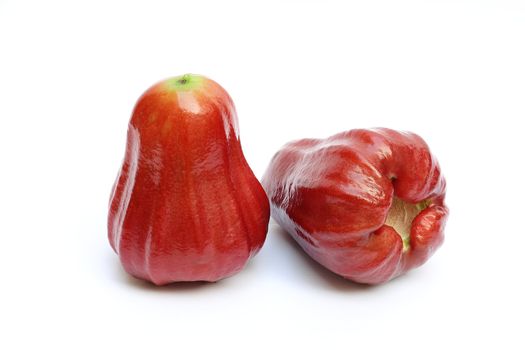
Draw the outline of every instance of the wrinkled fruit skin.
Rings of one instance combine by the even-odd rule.
[[[216,281],[234,274],[242,269],[250,257],[257,253],[265,241],[270,211],[267,196],[245,160],[240,144],[237,118],[233,102],[225,90],[214,81],[198,75],[185,75],[160,82],[142,94],[135,107],[129,125],[125,158],[112,192],[108,220],[109,241],[126,271],[133,276],[161,285],[177,281]]]
[[[371,284],[382,283],[424,263],[444,241],[443,232],[448,213],[444,202],[446,185],[437,161],[422,138],[412,133],[384,129],[354,130],[338,134],[324,140],[304,139],[287,144],[274,156],[263,178],[262,184],[270,198],[272,216],[297,242],[312,258],[328,269],[346,278],[360,283]],[[420,211],[408,225],[405,248],[400,234],[391,226],[384,224],[394,201],[405,204]],[[401,220],[406,219],[407,215],[401,215]]]

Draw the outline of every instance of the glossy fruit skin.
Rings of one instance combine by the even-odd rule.
[[[372,129],[358,129],[338,134],[323,140],[305,139],[288,143],[273,158],[261,182],[270,198],[272,217],[292,236],[308,255],[331,271],[353,281],[368,284],[383,283],[424,263],[444,241],[443,232],[449,211],[444,203],[446,185],[437,161],[422,138],[412,133],[396,131],[384,128]],[[418,203],[424,201],[428,206],[413,219],[409,235],[409,247],[404,251],[402,239],[394,228],[384,224],[394,196],[408,203]]]
[[[163,81],[151,87],[138,99],[129,124],[125,157],[111,194],[108,222],[109,241],[126,271],[133,276],[160,285],[178,281],[216,281],[234,274],[241,270],[249,259],[257,253],[265,241],[269,218],[269,204],[266,194],[244,158],[240,142],[236,112],[231,98],[219,84],[202,76],[188,74]]]

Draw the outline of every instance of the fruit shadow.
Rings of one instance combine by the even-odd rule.
[[[209,289],[219,287],[216,282],[197,281],[185,282],[176,282],[165,285],[159,286],[147,281],[141,280],[130,275],[126,272],[124,270],[116,258],[117,261],[114,261],[114,266],[118,269],[117,274],[117,279],[121,282],[136,289],[147,292],[158,293],[171,293],[175,292],[188,293],[194,293],[198,291],[204,291]]]
[[[283,241],[297,258],[299,260],[306,265],[309,270],[311,271],[322,286],[327,287],[333,290],[346,293],[351,292],[370,292],[378,289],[382,285],[369,285],[357,283],[344,278],[332,272],[324,267],[308,256],[292,237],[283,229],[277,225],[274,225],[273,233]]]

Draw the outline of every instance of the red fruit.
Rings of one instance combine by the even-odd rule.
[[[201,76],[188,74],[160,82],[149,89],[138,100],[129,124],[125,159],[112,191],[108,220],[109,241],[120,259],[125,270],[133,276],[161,285],[177,281],[215,281],[232,275],[241,270],[248,260],[258,252],[265,240],[269,218],[269,203],[264,191],[245,160],[240,144],[237,118],[233,102],[225,90],[216,82]]]
[[[263,179],[263,185],[270,197],[272,216],[299,244],[311,257],[330,270],[346,278],[363,283],[372,284],[384,282],[424,263],[443,242],[443,232],[448,212],[444,202],[446,186],[437,161],[421,138],[415,134],[385,129],[355,130],[338,134],[324,140],[306,139],[287,144],[274,156]]]

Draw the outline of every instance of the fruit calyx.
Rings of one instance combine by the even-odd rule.
[[[431,204],[431,200],[424,200],[417,203],[411,203],[403,200],[397,197],[394,197],[386,218],[385,224],[393,228],[401,237],[403,244],[403,252],[410,250],[410,234],[413,220],[417,217],[417,215]]]

